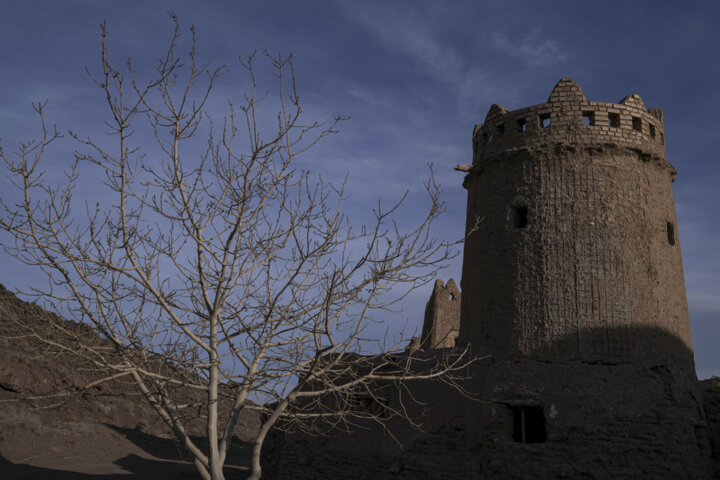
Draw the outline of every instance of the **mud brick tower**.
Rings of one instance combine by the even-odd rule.
[[[476,126],[473,136],[473,165],[463,184],[468,191],[467,226],[482,218],[481,228],[468,237],[464,253],[460,341],[472,344],[474,349],[506,360],[573,361],[609,363],[636,362],[648,365],[692,362],[692,344],[674,202],[671,184],[677,173],[666,159],[662,110],[646,109],[639,95],[626,96],[619,104],[588,101],[575,81],[564,77],[555,87],[546,103],[510,112],[497,104],[491,107],[484,124]]]

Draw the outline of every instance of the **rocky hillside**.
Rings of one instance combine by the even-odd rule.
[[[82,389],[100,376],[90,363],[63,351],[63,346],[71,346],[71,338],[76,335],[86,344],[110,348],[110,344],[102,340],[86,325],[63,320],[33,304],[22,301],[0,284],[0,470],[2,479],[39,478],[103,478],[132,472],[148,478],[195,478],[194,467],[177,443],[169,429],[139,395],[131,382],[122,379],[100,384],[89,389]],[[259,417],[249,413],[242,418],[236,433],[238,443],[232,463],[243,464],[243,441],[249,440],[259,427]],[[189,423],[190,434],[202,435],[204,428],[202,417]],[[60,323],[71,335],[59,335],[48,327],[51,321]],[[58,345],[40,341],[39,336],[48,339]]]

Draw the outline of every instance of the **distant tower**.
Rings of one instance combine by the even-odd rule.
[[[460,307],[461,299],[460,292],[454,280],[450,279],[444,286],[442,280],[437,279],[431,296],[426,305],[421,344],[423,348],[446,348],[455,346],[459,328],[460,318]]]
[[[692,344],[672,187],[676,172],[665,156],[664,122],[661,109],[646,109],[639,95],[629,95],[618,104],[588,101],[575,81],[563,77],[553,90],[547,103],[509,112],[498,104],[491,107],[483,125],[476,125],[473,136],[473,164],[463,183],[468,192],[467,228],[480,218],[479,229],[471,234],[465,244],[461,289],[463,293],[459,343],[471,343],[475,352],[503,360],[576,361],[593,363],[692,364]]]

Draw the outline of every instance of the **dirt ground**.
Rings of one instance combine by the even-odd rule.
[[[53,480],[103,478],[191,479],[199,477],[189,455],[184,452],[169,429],[128,381],[114,381],[71,395],[52,396],[58,392],[71,392],[94,378],[95,373],[75,358],[51,353],[46,346],[19,328],[20,322],[28,322],[34,328],[40,330],[45,320],[64,321],[30,303],[22,302],[0,284],[0,480],[39,479]],[[227,478],[243,478],[248,451],[246,441],[253,437],[259,426],[259,416],[248,411],[240,420],[225,471]],[[85,326],[66,321],[68,328],[78,329],[86,340],[101,345],[102,341]],[[191,435],[203,434],[204,423],[200,417],[201,408],[196,418],[190,420],[187,427]]]
[[[128,429],[108,424],[77,422],[68,423],[60,422],[49,425],[43,424],[43,414],[34,417],[34,411],[25,411],[14,425],[6,420],[0,424],[0,478],[5,480],[36,479],[63,480],[67,479],[116,478],[181,479],[198,478],[195,467],[173,437],[152,435],[135,429]],[[244,467],[236,466],[245,463],[247,447],[238,441],[233,447],[233,455],[226,470],[227,478],[243,478]]]

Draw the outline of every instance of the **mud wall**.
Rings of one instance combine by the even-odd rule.
[[[665,366],[643,369],[628,365],[556,365],[534,362],[520,364],[494,363],[474,368],[474,379],[468,387],[479,396],[480,401],[468,400],[442,384],[418,385],[414,391],[430,407],[421,431],[415,431],[400,422],[391,425],[393,435],[402,442],[402,448],[379,429],[357,430],[350,434],[338,433],[333,437],[276,436],[264,453],[265,474],[272,479],[352,478],[357,479],[579,479],[601,480],[646,478],[661,479],[714,479],[710,455],[709,433],[703,416],[697,384],[683,382],[688,373]],[[520,407],[541,410],[544,421],[545,441],[524,444],[516,438],[516,412]]]

